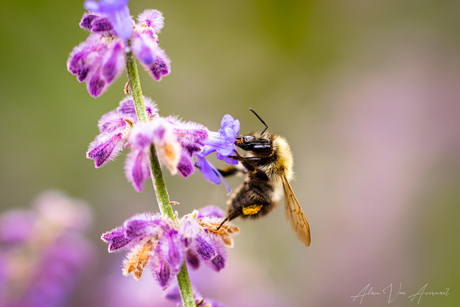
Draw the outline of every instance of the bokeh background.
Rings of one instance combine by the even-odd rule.
[[[443,0],[309,1],[252,0],[216,1],[150,1],[130,0],[130,10],[134,17],[147,8],[159,9],[165,15],[165,26],[159,37],[160,45],[172,59],[172,73],[158,83],[143,72],[141,78],[144,94],[157,102],[162,115],[177,115],[218,130],[223,115],[228,113],[241,121],[241,133],[262,129],[261,124],[247,108],[254,108],[274,132],[288,138],[295,158],[296,179],[292,184],[312,229],[312,245],[307,249],[298,241],[285,220],[281,206],[266,218],[254,222],[236,221],[241,229],[226,269],[222,273],[202,272],[191,276],[201,293],[232,306],[407,306],[417,304],[407,298],[428,284],[426,291],[450,291],[448,296],[423,296],[419,306],[458,306],[460,302],[460,248],[458,236],[460,225],[460,2]],[[160,306],[161,294],[149,276],[138,282],[121,276],[122,254],[108,254],[100,235],[118,225],[135,213],[158,210],[153,190],[148,183],[142,193],[136,193],[123,175],[124,155],[99,170],[85,156],[87,147],[97,133],[97,122],[101,115],[115,108],[122,98],[126,77],[122,76],[103,96],[94,100],[66,69],[66,61],[73,47],[86,39],[87,33],[77,26],[83,12],[83,1],[3,1],[0,16],[0,129],[2,135],[0,158],[0,211],[29,207],[35,196],[50,188],[90,203],[93,214],[93,225],[86,236],[95,245],[95,255],[68,306]],[[175,209],[182,215],[210,203],[225,208],[228,197],[223,187],[209,184],[198,172],[186,179],[164,172],[171,199],[180,203]],[[369,284],[378,293],[390,285],[404,292],[389,303],[388,293],[366,297],[361,302],[351,299]],[[234,189],[242,180],[235,177],[228,182]]]

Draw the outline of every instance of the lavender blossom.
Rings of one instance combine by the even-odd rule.
[[[224,267],[228,257],[225,250],[225,245],[232,247],[233,241],[231,237],[239,232],[239,228],[229,223],[224,224],[219,230],[215,230],[222,221],[221,217],[215,217],[216,212],[221,213],[218,208],[206,207],[203,212],[196,211],[182,218],[177,229],[169,218],[157,214],[153,215],[148,213],[138,214],[129,219],[122,225],[102,235],[102,240],[109,244],[109,252],[128,251],[127,259],[124,264],[123,274],[127,276],[133,274],[134,279],[140,279],[146,267],[150,268],[155,280],[163,290],[169,287],[175,277],[179,272],[185,259],[188,263],[193,258],[191,267],[198,268],[201,261],[205,263],[218,272]]]
[[[221,128],[216,132],[210,132],[208,138],[203,141],[205,145],[200,153],[196,154],[197,160],[196,166],[207,180],[218,185],[223,181],[229,194],[230,190],[225,180],[218,170],[206,159],[206,156],[213,152],[216,152],[216,157],[221,160],[233,165],[237,165],[238,161],[230,157],[236,150],[235,141],[240,129],[240,124],[239,120],[234,120],[232,116],[227,114],[223,118],[221,122]]]
[[[151,145],[154,145],[161,163],[167,166],[172,175],[178,173],[184,177],[190,176],[194,171],[196,166],[208,181],[217,184],[223,181],[228,191],[231,191],[224,179],[218,171],[205,157],[215,151],[223,160],[233,162],[234,160],[224,154],[232,154],[235,149],[234,141],[239,130],[239,121],[234,119],[229,115],[225,115],[222,121],[222,125],[218,132],[209,131],[205,126],[192,122],[184,122],[172,116],[164,118],[158,115],[156,105],[149,99],[144,96],[144,102],[149,120],[147,123],[140,123],[135,112],[134,102],[131,96],[127,96],[120,104],[117,109],[102,116],[98,124],[100,133],[90,145],[86,157],[94,160],[96,167],[100,167],[112,160],[126,147],[132,148],[125,163],[125,173],[128,180],[138,192],[142,191],[145,182],[150,176],[150,155]]]
[[[131,96],[128,96],[120,102],[120,106],[114,111],[112,111],[102,116],[98,125],[101,133],[97,136],[95,140],[91,143],[87,152],[87,158],[95,160],[95,166],[100,167],[112,160],[119,154],[125,145],[131,129],[134,124],[139,121],[135,112],[133,100]],[[155,116],[157,111],[156,105],[149,99],[145,97],[144,98],[148,116],[151,118]]]
[[[221,122],[221,127],[218,132],[214,132],[210,133],[204,144],[208,146],[213,150],[208,153],[216,151],[218,155],[217,157],[222,160],[230,155],[234,152],[235,148],[234,144],[240,129],[240,124],[239,120],[234,120],[231,115],[227,114],[223,118]],[[236,163],[229,163],[232,164],[237,164],[237,160],[232,160]]]
[[[85,13],[80,22],[80,26],[91,33],[87,40],[74,48],[67,62],[67,68],[72,74],[76,75],[79,82],[86,82],[88,91],[92,97],[99,97],[121,74],[125,67],[125,51],[129,51],[128,40],[131,40],[131,49],[145,68],[155,80],[160,81],[163,76],[170,73],[170,61],[163,50],[159,48],[157,34],[163,26],[163,17],[161,13],[155,10],[147,10],[139,15],[139,22],[135,25],[129,13],[128,0],[102,0],[98,2],[87,0],[84,7],[92,12]]]
[[[122,39],[127,46],[127,42],[131,37],[133,33],[133,24],[129,12],[128,4],[128,0],[100,0],[99,2],[88,0],[84,3],[85,9],[95,12],[105,14],[116,35]]]
[[[79,282],[82,273],[91,263],[93,256],[93,247],[83,238],[82,233],[89,224],[90,215],[88,206],[81,202],[69,199],[63,195],[55,192],[48,192],[37,198],[31,210],[13,211],[7,212],[0,216],[0,306],[23,306],[36,307],[47,306],[54,307],[66,305],[67,301]]]

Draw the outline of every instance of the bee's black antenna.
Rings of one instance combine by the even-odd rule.
[[[268,126],[255,111],[251,108],[248,109],[253,112],[260,121],[265,125],[265,129],[261,132],[261,136],[268,128]]]

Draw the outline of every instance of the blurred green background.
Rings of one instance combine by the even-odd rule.
[[[296,179],[292,184],[312,229],[312,245],[307,249],[297,240],[286,223],[281,206],[266,218],[253,222],[235,221],[241,228],[225,272],[211,274],[212,288],[200,287],[200,292],[232,306],[351,306],[361,304],[351,299],[369,284],[378,292],[391,285],[405,292],[389,303],[387,294],[365,297],[361,306],[405,306],[416,304],[407,298],[428,283],[426,291],[443,291],[450,287],[449,296],[423,296],[419,306],[459,306],[460,272],[459,217],[460,211],[460,2],[427,0],[385,1],[287,1],[272,0],[198,1],[149,1],[131,0],[130,12],[134,17],[147,8],[159,9],[165,16],[165,26],[159,36],[160,45],[172,60],[172,73],[158,83],[143,72],[141,78],[144,94],[157,102],[161,115],[180,115],[183,119],[202,123],[216,132],[225,113],[241,120],[241,133],[261,129],[261,124],[247,108],[252,107],[269,124],[270,130],[288,138],[295,158]],[[157,210],[155,196],[149,182],[142,193],[136,193],[123,175],[124,155],[98,170],[85,156],[87,147],[97,133],[97,121],[102,115],[115,108],[123,97],[124,75],[99,98],[94,100],[66,69],[68,55],[88,34],[77,26],[83,12],[83,1],[17,1],[3,1],[0,16],[0,130],[2,134],[0,164],[0,210],[29,206],[34,197],[46,189],[57,189],[91,204],[94,212],[94,224],[88,236],[96,245],[98,258],[75,295],[71,306],[90,306],[103,301],[102,294],[94,290],[95,284],[119,274],[122,255],[109,255],[99,235],[113,228],[135,213]],[[223,187],[208,184],[198,172],[186,179],[164,172],[171,199],[180,203],[175,209],[182,215],[210,203],[225,208],[228,197]],[[125,278],[127,284],[149,289],[156,287],[151,277],[138,282]],[[234,189],[242,181],[234,177],[228,182]],[[262,297],[271,302],[262,304]]]

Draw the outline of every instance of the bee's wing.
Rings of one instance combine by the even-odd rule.
[[[284,173],[283,172],[282,178],[285,197],[286,201],[285,206],[285,211],[287,220],[289,221],[293,230],[297,236],[299,240],[303,242],[307,246],[309,246],[311,242],[310,232],[310,228],[299,203],[295,195],[291,186]]]

